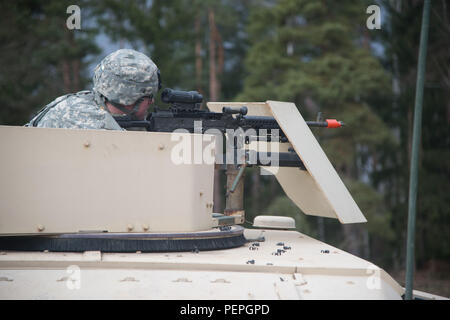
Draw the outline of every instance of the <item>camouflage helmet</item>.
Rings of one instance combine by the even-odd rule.
[[[102,60],[100,64],[95,68],[93,82],[94,86],[93,90],[104,96],[109,101],[122,105],[130,105],[135,103],[141,98],[145,96],[155,96],[160,87],[159,72],[158,68],[152,60],[144,54],[130,49],[120,49],[110,54]]]

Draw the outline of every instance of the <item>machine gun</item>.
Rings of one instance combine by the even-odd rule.
[[[161,94],[161,100],[171,106],[167,109],[161,109],[157,107],[147,116],[146,120],[133,120],[127,116],[115,117],[115,119],[123,129],[140,127],[152,132],[173,132],[178,129],[182,129],[186,130],[190,133],[204,133],[210,129],[216,129],[223,133],[230,129],[233,130],[241,129],[245,131],[252,129],[256,132],[257,136],[245,136],[246,145],[252,141],[267,141],[288,142],[287,138],[277,122],[273,117],[261,116],[247,116],[248,110],[246,106],[237,107],[224,106],[221,112],[212,112],[200,108],[203,101],[203,96],[196,91],[182,91],[165,88]],[[305,167],[297,155],[293,152],[281,153],[278,154],[279,166],[296,167],[305,170]],[[343,122],[332,119],[327,119],[324,121],[316,120],[318,121],[306,121],[309,127],[337,128],[343,126]],[[251,155],[249,151],[246,157],[256,159],[258,165],[261,163],[259,154]],[[271,130],[277,130],[275,135]],[[200,122],[201,126],[195,125]]]
[[[280,142],[286,142],[287,140],[285,135],[274,118],[262,116],[247,116],[248,109],[245,105],[239,108],[228,107],[224,106],[221,113],[200,109],[200,106],[203,101],[203,96],[196,91],[182,91],[165,88],[161,94],[161,100],[171,105],[167,110],[157,108],[147,116],[146,120],[133,120],[127,116],[114,118],[122,128],[139,127],[144,127],[147,131],[158,132],[172,132],[177,129],[183,128],[192,133],[196,132],[194,122],[197,121],[202,121],[202,133],[211,128],[217,129],[225,133],[227,129],[235,129],[242,128],[244,131],[248,129],[254,129],[258,132],[262,129],[270,130],[277,129],[280,133]],[[324,121],[307,121],[308,126],[313,127],[337,128],[343,126],[343,122],[332,119],[328,119]]]

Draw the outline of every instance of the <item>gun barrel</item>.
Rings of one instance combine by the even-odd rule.
[[[310,127],[317,127],[334,128],[338,128],[343,126],[345,124],[341,121],[339,121],[335,119],[327,119],[324,121],[306,121],[307,125]]]
[[[267,137],[268,141],[273,141],[279,139],[280,142],[286,142],[287,138],[277,122],[273,117],[263,116],[249,116],[243,115],[247,111],[245,107],[238,109],[225,109],[223,113],[210,112],[203,110],[159,110],[152,112],[146,120],[136,120],[119,117],[114,117],[121,127],[127,129],[127,128],[144,127],[147,131],[164,132],[172,132],[177,129],[185,129],[191,132],[195,132],[196,120],[201,122],[202,133],[208,129],[213,128],[224,132],[228,129],[234,129],[241,128],[245,130],[252,129],[257,130],[256,139],[261,142],[266,134],[259,131],[262,130],[267,130],[268,136]],[[328,119],[325,121],[306,121],[307,125],[311,127],[338,128],[344,124],[334,119]],[[231,117],[231,114],[239,114],[236,118]],[[272,130],[279,130],[277,135]]]

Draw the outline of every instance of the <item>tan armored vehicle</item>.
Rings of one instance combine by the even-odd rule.
[[[262,215],[254,219],[254,229],[244,229],[241,225],[245,218],[244,208],[230,206],[225,213],[213,213],[213,194],[214,174],[219,146],[217,136],[208,133],[81,130],[55,129],[0,126],[1,162],[0,175],[0,299],[402,299],[405,290],[386,272],[369,262],[296,231],[293,218]],[[264,103],[208,103],[209,110],[217,112],[229,108],[229,119],[236,117],[234,109],[246,106],[245,115],[257,117],[273,117],[286,139],[246,139],[244,158],[255,151],[258,156],[256,161],[264,174],[274,174],[288,196],[305,214],[338,219],[342,223],[364,223],[366,219],[342,182],[295,105],[291,103],[268,101]],[[248,162],[244,162],[235,173],[227,194],[231,203],[242,203],[241,199],[232,199],[242,185],[238,178]],[[265,150],[280,156],[264,165],[259,157]]]

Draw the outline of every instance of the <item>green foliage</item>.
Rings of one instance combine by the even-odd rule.
[[[391,224],[391,214],[384,203],[382,195],[375,191],[373,188],[366,184],[359,181],[346,182],[350,192],[364,214],[368,222],[364,227],[366,227],[371,237],[375,237],[383,240],[394,241],[396,236]]]
[[[193,42],[195,37],[194,30],[194,12],[195,6],[187,6],[185,1],[166,1],[156,0],[151,2],[145,1],[133,1],[129,2],[114,0],[104,0],[97,3],[96,11],[100,28],[115,41],[127,41],[135,49],[144,51],[153,59],[162,72],[162,79],[165,86],[184,86],[188,88],[188,84],[184,80],[190,70],[186,67],[181,67],[182,63],[192,65],[194,58]]]
[[[450,62],[450,41],[448,34],[450,27],[448,18],[450,11],[445,1],[432,2],[431,9],[423,109],[422,130],[417,201],[416,224],[416,260],[419,266],[432,259],[450,260],[450,252],[446,244],[449,240],[449,205],[448,186],[450,182],[449,138],[450,130],[448,114],[450,80],[443,70],[449,70]],[[413,111],[415,95],[418,52],[423,2],[411,2],[405,1],[397,2],[383,1],[383,5],[390,18],[388,26],[379,35],[385,49],[383,63],[397,81],[398,85],[390,107],[379,111],[384,121],[397,129],[399,140],[399,147],[396,151],[389,148],[382,149],[381,166],[387,169],[382,174],[391,178],[385,183],[388,202],[392,203],[393,219],[392,224],[398,234],[398,242],[406,244],[406,232],[400,232],[406,228],[408,204],[410,145],[412,134]],[[377,176],[377,184],[381,180]]]

